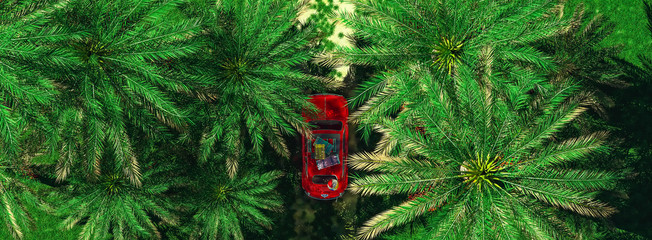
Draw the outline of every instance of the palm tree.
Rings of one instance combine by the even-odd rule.
[[[212,159],[216,148],[220,148],[227,153],[226,165],[230,176],[234,177],[238,168],[238,161],[248,150],[260,155],[264,146],[271,146],[275,152],[287,158],[290,154],[282,137],[285,133],[291,135],[299,131],[306,133],[307,125],[299,113],[304,109],[315,109],[307,101],[306,91],[321,91],[331,88],[337,87],[337,83],[327,79],[305,74],[296,65],[309,61],[314,51],[309,46],[317,44],[316,33],[311,26],[295,26],[296,12],[303,6],[295,1],[246,1],[238,0],[199,5],[209,7],[204,16],[209,19],[202,37],[207,45],[202,54],[179,62],[178,66],[201,83],[197,91],[199,103],[193,106],[197,110],[194,115],[202,117],[197,121],[204,130],[201,135],[199,157],[202,162]]]
[[[242,174],[233,179],[224,174],[215,174],[221,172],[218,164],[205,163],[200,173],[196,175],[193,194],[193,202],[190,206],[195,210],[191,239],[244,239],[243,230],[246,229],[260,231],[260,226],[270,229],[272,228],[272,221],[265,211],[281,211],[282,203],[274,188],[279,184],[276,180],[283,175],[280,171],[270,171],[259,174],[260,171],[253,171],[248,174]]]
[[[158,239],[162,238],[157,226],[162,223],[168,225],[178,225],[177,217],[169,211],[170,205],[162,195],[171,186],[179,183],[170,179],[161,174],[171,169],[163,167],[154,167],[150,164],[142,176],[144,184],[140,187],[134,187],[130,180],[118,173],[106,171],[95,181],[78,182],[76,179],[70,178],[72,184],[68,186],[69,194],[63,196],[65,202],[57,209],[57,214],[66,218],[61,225],[63,229],[70,229],[76,225],[83,225],[78,239],[105,239],[109,238],[116,239],[154,238]],[[160,223],[154,220],[158,219]]]
[[[406,107],[397,118],[384,118],[375,127],[387,136],[373,153],[361,153],[351,156],[350,165],[353,169],[373,172],[354,180],[350,186],[353,192],[365,195],[410,194],[410,198],[403,203],[379,214],[367,221],[359,230],[358,238],[369,239],[393,227],[409,223],[421,215],[430,220],[424,236],[428,239],[509,239],[516,238],[539,239],[560,239],[566,230],[557,213],[567,211],[590,217],[607,217],[616,211],[597,199],[599,190],[612,188],[619,175],[609,172],[591,170],[573,169],[574,163],[592,154],[607,151],[604,141],[605,132],[599,132],[568,139],[555,139],[555,134],[586,110],[582,104],[567,100],[578,88],[569,84],[560,90],[543,92],[537,108],[525,108],[532,100],[527,93],[532,89],[521,89],[514,86],[504,89],[491,84],[500,80],[478,81],[475,72],[460,67],[454,81],[454,94],[448,94],[444,89],[447,84],[436,80],[429,74],[415,74],[408,80],[417,83],[400,85],[394,91],[406,97]],[[500,76],[482,75],[491,78]]]
[[[51,44],[70,52],[72,64],[60,66],[48,74],[61,93],[58,100],[59,106],[53,116],[61,127],[59,136],[61,158],[57,168],[58,181],[65,180],[75,165],[91,178],[102,175],[101,160],[105,157],[113,158],[117,168],[122,169],[122,174],[135,186],[141,185],[138,161],[134,156],[127,126],[132,125],[140,129],[151,137],[155,137],[160,122],[178,130],[188,124],[185,113],[178,109],[166,93],[189,91],[186,83],[167,77],[165,71],[154,62],[186,56],[199,49],[199,44],[190,39],[199,31],[199,22],[195,20],[168,21],[170,15],[182,1],[178,0],[160,1],[98,1],[82,0],[72,2],[65,8],[53,12],[53,25],[75,34]]]

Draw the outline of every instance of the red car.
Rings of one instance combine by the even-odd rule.
[[[304,120],[314,126],[312,130],[313,135],[310,139],[302,135],[302,162],[303,167],[301,175],[303,189],[309,197],[320,200],[330,200],[338,198],[342,196],[348,184],[348,171],[346,161],[348,153],[348,127],[347,123],[348,115],[347,101],[343,96],[330,94],[317,94],[311,96],[310,102],[316,105],[320,112],[317,116],[313,116],[303,113]]]

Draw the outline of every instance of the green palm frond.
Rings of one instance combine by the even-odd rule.
[[[40,67],[57,61],[64,62],[65,55],[62,51],[48,49],[46,41],[60,39],[70,33],[58,28],[47,25],[50,13],[67,5],[69,1],[1,1],[0,6],[0,83],[0,161],[0,215],[8,233],[15,239],[23,239],[34,226],[33,212],[28,212],[28,209],[43,209],[44,203],[38,198],[37,189],[43,187],[34,181],[31,161],[36,154],[42,154],[41,146],[48,145],[42,137],[53,131],[46,115],[47,104],[53,100],[54,88],[51,82],[45,78]]]
[[[356,236],[361,239],[370,239],[387,230],[395,226],[402,225],[414,220],[418,216],[423,214],[430,209],[441,207],[450,198],[457,193],[457,188],[453,188],[454,190],[445,192],[438,194],[433,192],[429,192],[424,195],[405,202],[375,216],[366,222],[363,227],[360,228],[359,233],[363,233]],[[436,198],[438,201],[431,201]]]
[[[573,106],[569,107],[565,107],[561,109],[555,114],[551,115],[546,119],[542,118],[538,119],[537,123],[537,127],[521,134],[516,140],[514,144],[513,152],[509,152],[508,157],[512,157],[542,146],[543,142],[550,138],[553,134],[557,132],[569,122],[581,114],[585,109],[581,107]]]
[[[513,214],[509,220],[515,223],[516,230],[515,235],[520,235],[525,238],[538,239],[557,239],[561,236],[555,231],[555,227],[546,220],[552,218],[549,213],[543,212],[540,206],[531,202],[518,199],[509,199],[504,208],[510,209]]]
[[[388,83],[388,74],[383,74],[372,77],[370,80],[363,82],[356,88],[356,96],[348,101],[348,106],[352,108],[357,107],[361,105],[372,97],[378,94],[382,90],[383,90]]]
[[[549,184],[539,184],[527,181],[522,181],[529,185],[524,185],[503,180],[507,185],[511,185],[516,189],[520,191],[524,194],[533,197],[538,200],[556,207],[558,207],[572,211],[582,215],[593,217],[606,217],[616,212],[613,208],[604,203],[593,199],[596,197],[595,194],[575,190],[566,188],[560,188],[557,186]],[[613,181],[613,179],[602,179],[603,182]],[[565,181],[571,181],[576,179],[568,179]]]
[[[11,156],[16,154],[18,150],[18,133],[16,127],[16,122],[15,117],[12,116],[10,109],[0,103],[0,136],[2,136],[2,142],[3,150],[1,154]]]
[[[593,152],[603,152],[606,150],[603,139],[607,136],[605,132],[597,132],[592,134],[586,135],[576,138],[568,139],[562,142],[552,145],[546,147],[541,150],[538,157],[527,161],[524,161],[523,164],[533,163],[538,167],[546,167],[558,165],[562,165],[564,163],[573,161],[587,156]]]
[[[413,68],[405,71],[388,71],[377,77],[378,82],[368,87],[358,89],[359,95],[352,100],[351,104],[360,104],[367,99],[370,99],[365,103],[355,112],[350,115],[349,122],[360,124],[359,129],[368,134],[363,134],[363,140],[366,140],[372,126],[364,123],[375,123],[400,111],[409,102],[405,101],[407,95],[417,93],[416,89],[427,86],[424,82],[432,80],[419,72],[420,67],[414,66]]]
[[[45,140],[50,132],[44,130],[49,127],[46,125],[41,125],[37,121],[33,122],[21,120],[15,122],[15,129],[20,130],[12,133],[17,140],[16,144],[21,147],[14,152],[6,153],[0,153],[0,213],[3,222],[6,227],[2,232],[7,233],[15,239],[22,239],[29,238],[37,226],[37,216],[44,213],[51,214],[53,209],[43,198],[43,193],[50,191],[50,187],[38,181],[41,174],[36,167],[46,161],[41,162],[41,159],[55,158],[55,154],[45,152],[47,141]]]
[[[559,186],[564,188],[580,190],[591,190],[612,189],[614,186],[614,181],[620,178],[617,173],[591,170],[577,170],[559,169],[555,171],[537,171],[531,174],[523,174],[522,179],[524,180],[545,182],[550,185]]]
[[[355,183],[351,184],[351,188],[354,193],[358,193],[362,195],[396,194],[412,194],[416,192],[421,191],[426,188],[434,186],[445,180],[455,178],[455,176],[445,176],[429,178],[421,176],[404,174],[402,175],[380,174],[376,175],[371,175],[360,178],[355,181]]]

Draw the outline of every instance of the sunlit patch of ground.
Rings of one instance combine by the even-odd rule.
[[[332,35],[327,39],[339,46],[346,47],[352,47],[353,45],[346,36],[352,35],[352,30],[342,23],[335,19],[331,19],[332,22],[335,22],[335,29]],[[353,4],[342,2],[342,0],[333,0],[333,4],[338,6],[338,13],[353,12],[354,8]],[[312,9],[307,9],[303,11],[302,10],[297,20],[301,22],[305,22],[307,18],[311,15],[316,13],[316,10]],[[342,66],[334,69],[340,74],[337,75],[341,78],[345,78],[349,70],[349,66]],[[311,0],[311,3],[315,1]]]

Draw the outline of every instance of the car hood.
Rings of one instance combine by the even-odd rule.
[[[346,122],[349,114],[346,105],[347,103],[345,98],[341,96],[333,95],[317,95],[312,97],[309,101],[314,104],[317,108],[323,110],[315,116],[303,116],[311,120],[338,120]]]

